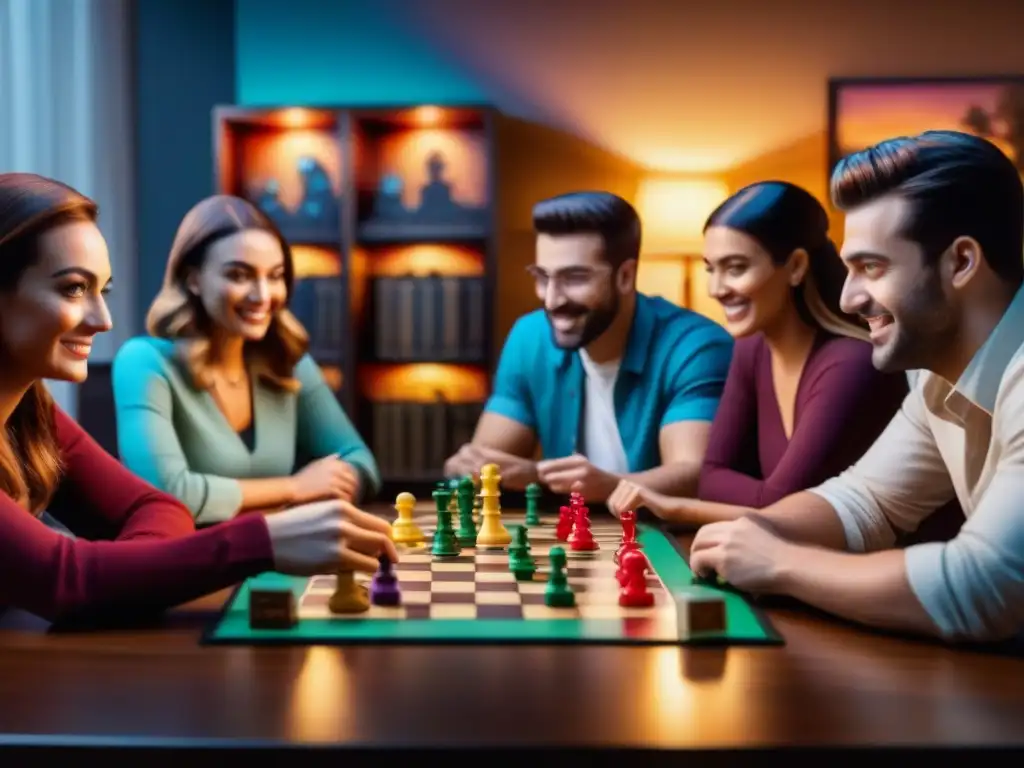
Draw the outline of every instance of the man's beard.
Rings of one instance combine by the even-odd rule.
[[[576,318],[583,317],[583,323],[579,329],[567,334],[560,335],[552,323],[551,331],[556,346],[568,350],[576,350],[586,347],[603,334],[610,326],[617,316],[619,309],[619,302],[618,297],[614,292],[608,302],[600,307],[590,308],[578,304],[568,303],[564,304],[552,311],[546,311],[550,323],[555,316],[564,316]]]
[[[894,333],[886,346],[873,348],[873,363],[878,370],[886,372],[933,369],[938,365],[956,336],[957,325],[941,287],[937,271],[928,270],[918,288],[910,294],[897,315],[893,314],[894,322]]]

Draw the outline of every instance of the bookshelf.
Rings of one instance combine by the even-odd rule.
[[[310,333],[311,353],[380,463],[386,499],[402,489],[425,495],[441,476],[444,460],[471,436],[488,394],[502,344],[515,318],[539,305],[524,268],[533,260],[532,205],[540,198],[578,188],[604,188],[633,199],[643,170],[572,136],[500,114],[491,107],[416,105],[387,108],[312,108],[287,106],[270,108],[217,107],[214,111],[216,190],[250,199],[277,222],[294,251],[296,282],[291,307]]]

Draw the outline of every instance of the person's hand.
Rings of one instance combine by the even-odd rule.
[[[713,573],[734,587],[748,592],[770,592],[776,587],[782,564],[791,556],[794,545],[778,536],[767,521],[757,515],[749,515],[738,519],[705,525],[695,535],[690,552],[690,568],[696,576],[706,577]]]
[[[338,499],[344,501],[354,501],[359,491],[359,475],[355,468],[335,455],[330,455],[311,462],[292,476],[295,503],[301,504],[330,499]]]
[[[271,540],[275,569],[284,574],[306,576],[348,570],[372,573],[377,571],[379,555],[386,554],[393,564],[399,561],[398,552],[391,538],[391,526],[387,521],[362,511],[345,501],[329,500],[290,508],[266,517],[266,521]]]
[[[607,502],[608,510],[616,517],[620,517],[623,511],[634,510],[644,507],[657,517],[666,520],[672,517],[674,506],[673,500],[669,497],[624,479],[618,483]]]
[[[541,461],[536,466],[539,480],[553,492],[563,494],[578,489],[587,500],[592,500],[603,503],[607,501],[619,482],[619,477],[593,466],[586,457],[579,454],[574,454],[568,457]]]
[[[458,477],[467,475],[478,476],[482,466],[493,463],[498,466],[502,486],[510,489],[523,490],[529,483],[538,481],[536,463],[529,459],[484,446],[466,444],[445,464],[444,475],[450,477]]]
[[[446,460],[443,469],[444,477],[454,477],[475,476],[484,462],[477,447],[467,442],[461,446],[456,453]]]

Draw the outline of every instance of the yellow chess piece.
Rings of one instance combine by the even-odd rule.
[[[337,583],[335,591],[329,600],[328,606],[330,611],[337,614],[360,613],[367,611],[371,606],[368,589],[363,585],[356,582],[354,572],[350,571],[340,571],[337,575]]]
[[[511,535],[501,522],[500,491],[500,478],[499,469],[496,464],[487,464],[481,468],[480,481],[482,505],[481,512],[481,524],[476,541],[477,547],[484,548],[503,548],[511,542]]]
[[[426,542],[426,537],[424,533],[417,525],[414,520],[414,511],[416,500],[413,494],[406,492],[399,493],[394,506],[398,515],[396,519],[392,524],[392,538],[395,543],[401,545],[415,546]]]

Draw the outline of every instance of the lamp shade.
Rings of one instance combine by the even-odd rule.
[[[702,250],[702,228],[708,216],[730,194],[727,185],[718,179],[668,177],[652,176],[642,180],[637,195],[637,208],[643,224],[643,237],[642,250],[644,254],[674,253],[679,254],[699,254]]]

